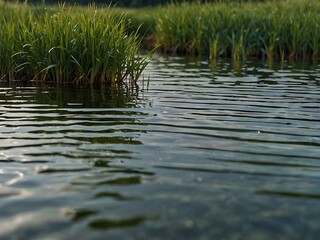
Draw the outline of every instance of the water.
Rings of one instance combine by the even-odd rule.
[[[145,83],[135,90],[120,89],[111,92],[80,89],[59,89],[28,87],[4,87],[0,89],[0,239],[171,239],[317,239],[320,233],[320,105],[320,65],[299,67],[287,64],[270,69],[264,64],[248,63],[244,66],[237,66],[222,61],[210,66],[206,61],[187,61],[182,58],[165,58],[159,57],[154,59],[145,72]],[[147,82],[148,75],[152,81]]]

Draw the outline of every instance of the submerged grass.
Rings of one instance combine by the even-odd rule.
[[[0,35],[0,78],[8,80],[20,79],[52,82],[59,85],[65,83],[87,84],[94,85],[106,85],[122,82],[127,79],[136,82],[147,64],[150,54],[143,57],[139,57],[140,42],[137,31],[128,34],[126,20],[123,14],[116,14],[110,9],[98,9],[93,6],[88,8],[72,7],[62,5],[48,9],[43,6],[33,8],[21,5],[0,4],[0,24],[1,28]]]
[[[173,4],[157,9],[156,26],[155,30],[157,43],[161,45],[162,51],[171,52],[199,54],[207,54],[214,59],[218,57],[230,57],[236,60],[245,59],[249,57],[255,57],[273,59],[281,59],[288,58],[295,59],[308,58],[319,59],[320,55],[319,49],[320,43],[320,2],[311,0],[307,1],[301,0],[288,0],[284,1],[270,1],[258,3],[218,3],[196,4],[185,3],[177,5]]]

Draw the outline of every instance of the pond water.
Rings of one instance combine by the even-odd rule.
[[[262,63],[249,62],[243,66],[236,66],[229,62],[220,61],[214,65],[204,61],[193,61],[177,57],[172,58],[156,57],[144,72],[144,83],[134,90],[119,89],[112,92],[80,89],[58,89],[27,87],[1,87],[0,95],[0,239],[110,239],[114,240],[155,239],[185,240],[238,239],[317,239],[320,231],[320,65],[295,66],[290,64],[278,65],[271,68]]]

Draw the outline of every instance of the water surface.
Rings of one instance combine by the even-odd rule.
[[[210,65],[205,61],[188,61],[182,58],[170,58],[158,57],[153,60],[144,73],[144,83],[140,82],[140,89],[128,90],[124,87],[113,91],[104,91],[81,89],[59,89],[32,87],[1,87],[0,95],[0,239],[15,239],[187,239],[317,239],[320,233],[320,80],[320,65],[277,65],[271,68],[262,63],[249,62],[241,67],[222,61]]]

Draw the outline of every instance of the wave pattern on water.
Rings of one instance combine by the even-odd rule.
[[[181,58],[165,59],[161,57],[154,59],[145,72],[146,76],[150,75],[151,81],[130,93],[126,87],[111,92],[81,89],[47,89],[31,87],[4,87],[0,89],[0,211],[1,237],[11,239],[27,238],[40,239],[49,238],[68,239],[75,237],[82,239],[229,239],[315,239],[320,230],[318,225],[320,213],[319,205],[320,155],[320,66],[299,68],[291,65],[270,69],[262,64],[249,62],[240,68],[229,63],[222,62],[209,66],[207,62],[197,61],[186,62]]]

